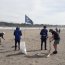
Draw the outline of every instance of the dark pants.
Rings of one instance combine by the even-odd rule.
[[[18,48],[20,51],[20,40],[15,40],[15,51],[17,48],[17,42],[18,44]]]
[[[48,39],[41,39],[41,51],[43,48],[43,44],[44,42],[44,46],[45,50],[47,50],[46,45],[47,47],[47,43],[46,40]]]

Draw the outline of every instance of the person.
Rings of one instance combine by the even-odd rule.
[[[0,35],[1,38],[5,40],[4,36],[5,34],[5,32],[1,32]]]
[[[55,31],[52,29],[50,29],[49,32],[53,34],[52,35],[50,39],[50,42],[54,40],[54,44],[53,44],[55,51],[54,49],[53,54],[57,54],[57,45],[59,44],[60,38],[59,34]]]
[[[47,43],[48,31],[46,28],[46,26],[44,26],[40,33],[41,37],[41,51],[43,48],[43,41],[45,45],[44,46],[46,51],[47,49]]]
[[[0,34],[0,46],[1,44],[1,38],[5,40],[4,36],[5,34],[6,33],[2,32]]]
[[[14,30],[15,42],[15,51],[17,48],[17,42],[18,44],[18,48],[20,51],[20,41],[22,34],[22,33],[19,27],[16,27],[16,30]]]
[[[56,26],[56,29],[55,29],[58,34],[59,31],[57,27]]]
[[[59,28],[59,32],[60,34],[60,30]]]

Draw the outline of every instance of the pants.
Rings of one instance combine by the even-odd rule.
[[[18,48],[20,51],[20,40],[15,40],[15,51],[17,48],[17,42],[18,44]]]
[[[41,51],[43,48],[43,44],[44,42],[44,47],[46,51],[47,49],[46,47],[47,45],[46,39],[41,39]]]

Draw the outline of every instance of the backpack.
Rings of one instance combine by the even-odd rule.
[[[41,39],[46,39],[47,37],[47,30],[46,29],[42,29],[40,33],[41,37]]]

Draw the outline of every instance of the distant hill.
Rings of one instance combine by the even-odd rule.
[[[0,28],[1,26],[6,27],[4,26],[12,27],[13,25],[13,27],[21,24],[12,23],[4,22],[0,22]]]
[[[5,26],[10,27],[17,27],[15,26],[24,27],[41,27],[45,25],[48,27],[65,27],[65,25],[55,25],[43,24],[33,24],[33,25],[22,23],[20,24],[16,23],[12,23],[4,22],[0,22],[0,27],[7,27]]]

